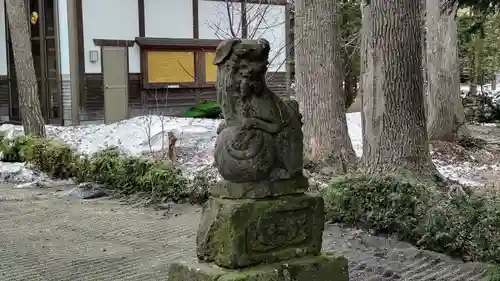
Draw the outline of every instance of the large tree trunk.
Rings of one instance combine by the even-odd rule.
[[[363,76],[364,145],[363,152],[363,164],[372,172],[404,174],[409,177],[432,181],[436,171],[429,154],[424,107],[421,34],[422,32],[421,1],[407,0],[371,0],[371,3],[363,7],[363,25],[369,25],[362,28],[364,37],[362,50]]]
[[[300,43],[295,48],[296,78],[296,93],[304,118],[304,138],[306,158],[314,163],[326,162],[333,167],[332,173],[344,173],[356,166],[357,159],[348,133],[345,111],[346,98],[341,84],[343,79],[342,70],[342,61],[340,55],[340,38],[337,1],[327,0],[295,0],[295,32],[300,38]]]
[[[30,135],[43,137],[45,134],[44,120],[42,115],[38,92],[37,83],[32,54],[30,37],[29,32],[29,24],[25,6],[24,0],[6,0],[6,8],[15,66],[18,88],[20,113],[25,134]]]
[[[469,137],[468,130],[466,126],[464,110],[461,100],[460,93],[460,68],[458,56],[458,41],[457,28],[455,17],[458,3],[449,9],[445,10],[441,9],[440,1],[432,0],[426,0],[426,22],[427,26],[426,39],[427,77],[428,75],[427,88],[427,112],[428,124],[427,124],[429,139],[431,140],[454,141]]]

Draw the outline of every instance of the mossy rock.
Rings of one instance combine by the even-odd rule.
[[[331,254],[322,254],[317,256],[309,256],[290,260],[283,262],[262,265],[246,268],[239,270],[231,270],[215,266],[214,264],[200,263],[190,263],[180,262],[170,265],[168,281],[183,281],[187,280],[192,281],[287,281],[291,280],[296,281],[328,281],[332,280],[339,281],[348,281],[348,263],[345,258]]]

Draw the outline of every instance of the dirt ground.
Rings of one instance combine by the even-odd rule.
[[[169,264],[177,259],[192,260],[195,256],[195,238],[200,211],[199,207],[172,204],[163,210],[135,207],[116,200],[104,198],[85,201],[60,197],[64,192],[59,188],[37,189],[13,189],[12,185],[0,184],[0,281],[115,281],[122,280],[139,281],[166,280]],[[347,257],[350,262],[350,281],[401,280],[486,281],[486,265],[478,263],[463,263],[442,255],[420,250],[408,244],[385,238],[371,236],[358,230],[341,228],[335,225],[327,225],[324,235],[323,247],[325,251],[332,251]]]
[[[459,176],[467,179],[475,185],[475,190],[481,192],[495,190],[500,190],[500,124],[495,125],[491,124],[485,125],[468,125],[472,136],[486,141],[486,145],[482,148],[475,148],[469,149],[456,145],[450,145],[449,143],[435,142],[431,143],[431,150],[433,150],[433,159],[439,158],[441,164],[446,164],[455,166],[459,165],[463,167],[463,170],[458,172]],[[362,109],[361,98],[357,97],[355,101],[348,110],[349,113],[354,112],[358,112]]]
[[[446,164],[461,167],[457,172],[458,176],[465,178],[473,183],[474,189],[481,192],[484,191],[498,190],[500,187],[500,125],[487,124],[485,125],[468,125],[473,137],[478,138],[485,142],[476,147],[466,147],[455,144],[440,142],[431,142],[431,150],[433,155],[433,159],[438,159],[441,165]]]

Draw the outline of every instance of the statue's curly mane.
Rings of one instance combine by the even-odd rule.
[[[223,64],[218,66],[217,71],[217,95],[219,99],[218,101],[221,107],[225,119],[230,122],[236,120],[237,116],[235,110],[237,108],[244,111],[250,106],[247,101],[252,93],[242,93],[241,84],[243,79],[237,72],[237,66],[239,62],[230,59]],[[240,160],[250,159],[260,153],[264,139],[264,132],[255,130],[240,130],[238,133],[234,134],[230,138],[226,138],[226,144],[229,149],[228,152],[233,158]],[[240,144],[237,146],[233,145],[236,143]]]
[[[260,85],[265,84],[265,81],[253,80],[249,80],[248,78],[244,78],[238,73],[238,69],[237,67],[240,62],[239,59],[228,59],[224,64],[217,66],[217,79],[216,83],[218,102],[221,107],[222,112],[226,120],[233,120],[237,117],[233,109],[238,108],[244,111],[249,110],[251,106],[247,103],[255,96],[260,95],[260,91],[256,90],[251,84]]]
[[[223,115],[226,120],[234,120],[236,117],[236,112],[234,112],[234,104],[240,104],[238,97],[235,95],[237,90],[237,81],[229,68],[231,68],[231,66],[228,67],[229,62],[226,62],[225,64],[217,66],[217,79],[216,83],[217,95],[217,103],[221,106],[221,110]]]
[[[215,153],[215,162],[224,161],[225,165],[236,167],[247,167],[248,169],[238,177],[230,180],[242,180],[243,175],[254,177],[258,174],[264,175],[268,173],[272,166],[274,155],[274,145],[273,136],[266,132],[256,129],[247,129],[243,128],[241,122],[243,117],[252,111],[251,106],[251,99],[257,93],[251,89],[246,92],[243,86],[246,82],[239,72],[238,66],[240,58],[233,56],[217,67],[217,93],[218,101],[227,124],[227,127],[220,132],[216,142]]]

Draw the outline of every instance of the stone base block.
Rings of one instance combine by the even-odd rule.
[[[322,232],[324,228],[324,203],[322,198],[306,194],[276,197],[271,199],[233,199],[211,198],[204,207],[197,237],[197,254],[199,259],[206,262],[213,262],[221,267],[235,269],[263,263],[271,263],[298,257],[317,254],[321,251],[322,239]]]
[[[238,183],[222,180],[211,187],[209,191],[211,196],[220,198],[241,199],[245,198],[252,199],[262,198],[305,193],[308,189],[309,186],[308,179],[302,175],[301,175],[291,179],[272,182],[268,181],[252,182]]]
[[[176,263],[170,266],[168,281],[348,281],[348,263],[345,258],[336,256],[331,254],[324,254],[317,256],[312,256],[304,257],[278,263],[264,265],[247,268],[239,270],[232,270],[221,268],[211,263]]]

